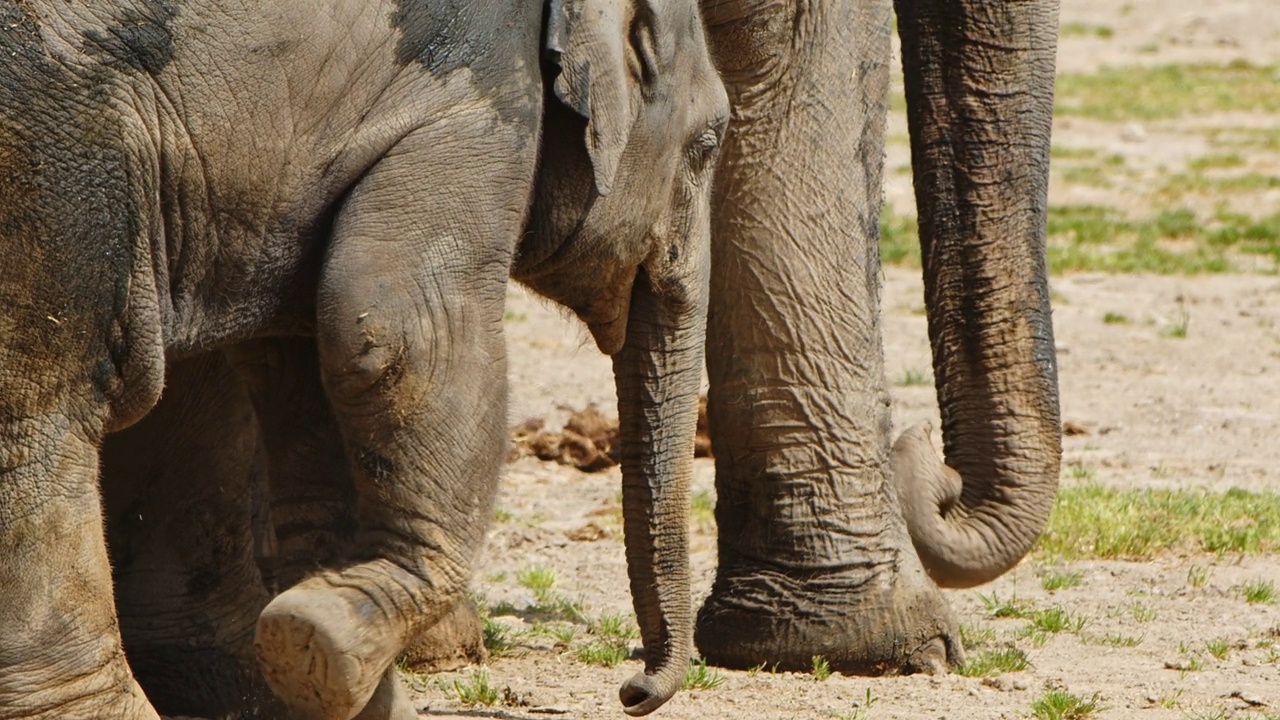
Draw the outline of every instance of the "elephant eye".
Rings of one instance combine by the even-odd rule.
[[[690,147],[690,161],[693,169],[700,170],[712,163],[718,154],[720,147],[720,136],[712,129],[708,128],[694,139]]]

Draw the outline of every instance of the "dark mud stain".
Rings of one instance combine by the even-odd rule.
[[[160,73],[173,58],[174,42],[170,25],[177,12],[177,3],[173,0],[150,0],[133,7],[123,8],[115,22],[104,30],[91,30],[86,33],[85,51],[111,67],[127,67],[154,75]]]

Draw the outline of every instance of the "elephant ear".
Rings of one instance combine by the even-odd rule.
[[[556,96],[566,105],[588,120],[585,141],[593,167],[596,189],[601,196],[609,195],[639,107],[628,64],[627,0],[550,0],[545,48],[562,70],[552,85]]]

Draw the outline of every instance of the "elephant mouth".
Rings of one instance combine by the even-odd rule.
[[[619,313],[611,319],[602,321],[588,320],[584,319],[600,351],[606,355],[612,356],[621,350],[626,341],[628,315],[626,304]]]
[[[629,272],[623,271],[606,281],[606,286],[611,289],[606,293],[599,295],[582,310],[577,313],[587,326],[601,352],[611,357],[622,349],[626,340],[632,293],[636,277],[636,269]]]

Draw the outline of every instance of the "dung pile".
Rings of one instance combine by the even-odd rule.
[[[562,430],[558,432],[546,429],[546,421],[542,418],[530,418],[511,429],[511,449],[508,456],[508,461],[528,456],[572,466],[583,472],[598,472],[618,465],[620,448],[618,420],[601,412],[593,403],[582,410],[573,411]],[[695,457],[712,457],[706,410],[706,397],[699,399],[699,411],[695,444]]]

